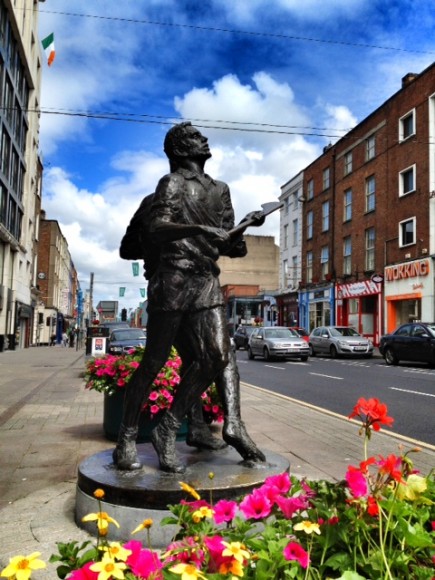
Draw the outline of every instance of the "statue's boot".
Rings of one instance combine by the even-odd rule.
[[[189,411],[187,415],[188,423],[188,431],[186,439],[186,444],[199,449],[214,450],[220,450],[227,447],[227,445],[224,441],[213,436],[208,425],[204,422],[202,407],[202,403],[195,403]]]
[[[235,448],[244,460],[252,463],[265,462],[267,458],[251,439],[241,418],[240,391],[240,380],[235,353],[231,350],[228,366],[216,377],[215,382],[224,410],[224,416],[223,439],[229,445]]]
[[[240,417],[225,418],[223,430],[223,440],[229,445],[235,448],[237,452],[241,455],[244,460],[256,463],[261,462],[265,462],[266,458],[262,451],[259,449],[250,437],[243,422]]]
[[[151,441],[159,460],[161,470],[173,473],[183,473],[186,467],[177,460],[175,445],[177,432],[181,425],[177,418],[167,410],[161,421],[153,430],[151,434]]]
[[[136,444],[136,440],[138,431],[138,427],[127,427],[123,424],[121,424],[117,444],[113,452],[113,460],[119,470],[127,470],[131,471],[140,469],[142,466],[138,458]]]

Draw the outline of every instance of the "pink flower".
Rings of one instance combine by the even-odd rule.
[[[286,560],[292,561],[293,560],[298,561],[302,568],[306,569],[310,561],[309,554],[303,549],[301,545],[295,542],[291,542],[283,549],[283,554]]]
[[[260,490],[256,489],[250,494],[245,497],[240,504],[240,509],[247,518],[254,519],[261,519],[269,516],[271,512],[272,505],[269,499]]]
[[[82,568],[74,570],[69,577],[69,579],[74,580],[97,580],[98,576],[98,572],[94,572],[90,570],[90,566],[94,564],[92,561],[85,564]]]
[[[132,551],[126,562],[131,569],[132,572],[137,576],[147,578],[151,576],[157,580],[162,580],[163,576],[161,572],[162,565],[156,553],[146,549],[142,549],[142,545],[140,541],[132,540],[123,545],[124,547]]]
[[[284,473],[269,477],[265,479],[264,486],[272,486],[278,489],[281,494],[285,494],[290,490],[291,486],[291,482],[290,477],[288,472],[284,472]]]
[[[367,481],[365,477],[360,470],[352,466],[348,466],[348,470],[346,474],[346,480],[351,492],[354,498],[359,498],[368,494],[368,485]]]
[[[156,401],[157,400],[159,396],[158,392],[154,391],[150,391],[152,392],[149,395],[148,400],[152,401]]]
[[[173,542],[167,547],[167,552],[175,552],[169,555],[165,562],[165,564],[172,562],[191,563],[196,565],[200,568],[204,562],[205,556],[204,551],[198,548],[198,543],[193,537],[187,537],[182,540]]]
[[[214,509],[214,520],[217,525],[224,522],[228,522],[233,520],[236,514],[237,510],[237,503],[233,501],[222,499],[215,504]]]
[[[126,382],[123,378],[119,378],[117,382],[117,386],[122,387],[124,387],[126,383]]]
[[[156,414],[160,411],[160,407],[157,405],[151,405],[150,410],[151,414]]]
[[[210,572],[217,572],[221,564],[232,559],[231,557],[225,557],[221,555],[225,547],[222,542],[224,539],[219,536],[213,536],[207,537],[207,535],[204,539],[204,543],[208,550],[209,556],[209,562],[208,567]]]
[[[288,519],[292,518],[295,513],[308,507],[308,503],[305,498],[301,497],[294,497],[286,498],[281,496],[276,498],[276,503],[282,512],[284,516]]]

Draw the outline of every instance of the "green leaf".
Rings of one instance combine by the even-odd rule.
[[[360,575],[356,572],[350,571],[346,571],[345,573],[336,580],[368,580],[367,578]]]

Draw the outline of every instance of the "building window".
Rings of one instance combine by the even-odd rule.
[[[344,222],[349,221],[352,219],[352,189],[347,189],[344,193],[344,208],[343,206],[344,211],[343,220]]]
[[[375,156],[376,151],[375,144],[376,146],[375,136],[373,135],[366,140],[366,161],[373,159]]]
[[[416,243],[416,218],[415,217],[405,220],[399,223],[399,246],[402,247],[408,246]]]
[[[351,275],[352,269],[352,245],[351,236],[349,236],[343,239],[343,275]]]
[[[328,231],[329,229],[329,209],[330,205],[328,200],[322,204],[322,232]]]
[[[329,273],[329,250],[328,246],[323,246],[321,249],[321,260],[320,258],[321,266],[321,276],[324,280]]]
[[[403,196],[415,191],[415,186],[416,181],[415,176],[415,165],[407,168],[399,173],[399,196]]]
[[[373,271],[375,268],[375,228],[373,227],[365,230],[365,267],[366,271]]]
[[[298,242],[298,233],[299,235],[298,228],[298,219],[294,219],[296,220],[293,220],[293,246],[297,246]]]
[[[307,283],[311,283],[312,282],[313,274],[313,253],[314,252],[310,251],[306,253],[306,259],[307,279]]]
[[[288,225],[286,224],[283,229],[284,245],[284,249],[287,249],[288,247]]]
[[[313,236],[313,211],[311,210],[307,212],[307,239],[311,239]]]
[[[352,172],[353,156],[353,152],[349,152],[344,155],[344,175],[348,175]]]
[[[288,285],[288,262],[287,260],[283,260],[283,286],[285,289]]]
[[[288,196],[284,201],[284,214],[287,215],[289,213],[290,199]]]
[[[314,195],[314,183],[313,179],[312,179],[307,182],[307,200],[309,200],[313,199]]]
[[[329,167],[323,170],[323,182],[322,180],[323,186],[323,191],[329,188],[330,186],[330,169]]]
[[[292,283],[293,287],[297,287],[298,285],[298,257],[293,255],[292,260],[292,273],[291,271]]]
[[[365,189],[366,197],[366,212],[370,212],[375,210],[375,195],[376,185],[375,176],[372,175],[366,179]]]
[[[409,138],[410,136],[415,135],[415,111],[413,110],[408,113],[399,119],[399,141],[403,141]]]

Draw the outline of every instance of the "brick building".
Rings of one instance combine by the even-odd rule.
[[[302,247],[301,279],[298,295],[300,324],[311,330],[315,326],[334,323],[354,326],[377,344],[381,335],[403,322],[416,319],[435,320],[434,281],[435,237],[435,63],[419,74],[407,74],[402,80],[402,88],[336,143],[325,148],[322,155],[303,170]]]

